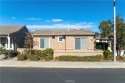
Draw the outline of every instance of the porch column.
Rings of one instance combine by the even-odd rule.
[[[7,38],[8,40],[8,50],[10,50],[10,38],[9,34]]]

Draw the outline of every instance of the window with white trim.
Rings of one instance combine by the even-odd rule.
[[[40,38],[40,48],[49,48],[49,38]]]
[[[76,50],[80,50],[87,49],[87,39],[85,38],[75,38],[75,48]]]
[[[63,42],[63,38],[64,40],[63,36],[59,36],[58,38],[58,42]]]
[[[6,41],[8,39],[4,38],[0,38],[0,42],[1,46],[0,44],[1,47],[5,47]]]

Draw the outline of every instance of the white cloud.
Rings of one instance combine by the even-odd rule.
[[[52,19],[53,22],[62,22],[64,20],[60,19]]]
[[[36,18],[32,17],[30,18],[26,18],[26,20],[30,20],[32,21],[35,20],[33,21],[38,20],[42,20],[40,18]]]
[[[62,22],[64,20],[62,19],[53,19],[49,20],[45,20],[48,22]]]
[[[46,25],[27,25],[28,29],[30,30],[34,30],[47,29],[68,29],[72,28],[76,29],[80,29],[80,28],[93,30],[98,27],[95,27],[97,26],[92,23],[81,22],[81,23],[65,24],[63,23],[56,24]]]
[[[13,20],[17,18],[15,17],[11,17],[12,20],[13,18]]]

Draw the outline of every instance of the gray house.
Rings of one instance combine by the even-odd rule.
[[[26,36],[26,32],[29,32],[26,26],[13,26],[9,25],[11,26],[0,26],[0,47],[2,47],[6,49],[7,50],[17,50],[17,48],[24,48],[24,41]]]

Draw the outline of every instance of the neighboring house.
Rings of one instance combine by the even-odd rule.
[[[73,29],[70,29],[66,30],[39,30],[32,33],[34,41],[38,43],[34,46],[33,45],[33,49],[37,49],[42,50],[40,49],[50,48],[54,49],[54,58],[55,56],[66,55],[72,55],[85,56],[89,56],[93,55],[102,54],[102,51],[95,50],[95,38],[96,34],[93,32],[89,30],[79,30]]]
[[[0,26],[0,47],[2,47],[6,49],[7,50],[17,50],[19,48],[24,48],[24,41],[26,36],[26,32],[28,32],[28,30],[26,26],[13,26],[9,25],[11,26]]]
[[[96,37],[96,49],[100,49],[112,51],[112,47],[111,40],[109,40],[109,38],[100,37],[102,36],[98,34]]]
[[[109,40],[109,38],[100,37],[102,36],[98,34],[96,37],[96,49],[99,49],[108,50],[112,52],[113,52],[113,46],[111,42],[111,40]],[[120,55],[122,56],[125,55],[125,50],[122,50]],[[117,53],[116,54],[117,56]]]

